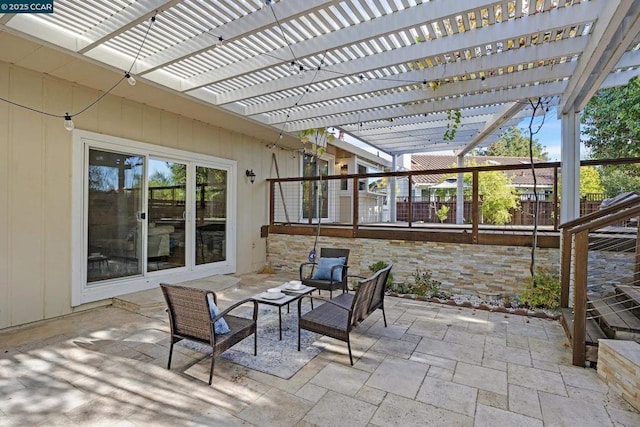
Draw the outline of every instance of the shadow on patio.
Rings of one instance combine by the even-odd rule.
[[[416,425],[640,425],[640,415],[624,401],[609,392],[594,370],[571,366],[571,351],[560,324],[556,321],[387,297],[385,303],[389,327],[384,327],[380,310],[361,323],[353,337],[355,365],[350,367],[345,343],[322,337],[322,351],[294,375],[286,380],[218,358],[212,387],[207,385],[209,360],[203,354],[177,345],[170,372],[166,368],[169,342],[168,325],[159,290],[151,290],[119,303],[131,310],[115,306],[92,310],[0,335],[0,425],[242,425]],[[216,290],[224,306],[286,280],[285,277],[253,275],[214,277],[190,283]]]

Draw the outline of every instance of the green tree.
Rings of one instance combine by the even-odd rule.
[[[484,223],[499,225],[503,225],[511,222],[511,210],[518,209],[520,205],[518,192],[512,184],[511,180],[506,174],[501,171],[487,171],[479,173],[478,191],[481,199],[481,205],[480,209]],[[471,173],[465,173],[463,178],[467,188],[464,190],[466,196],[470,196],[473,177]],[[466,166],[470,167],[479,166],[475,160],[466,162]],[[454,177],[457,175],[451,175],[446,178]]]
[[[595,159],[605,159],[640,156],[640,79],[632,78],[627,85],[600,90],[589,102],[583,111],[582,118],[584,141],[585,146],[590,149],[591,157]],[[601,169],[601,175],[606,197],[611,197],[623,191],[640,191],[640,166],[636,164],[624,165],[606,166]]]
[[[500,225],[508,224],[511,220],[511,209],[515,209],[519,207],[519,200],[517,192],[513,186],[510,178],[500,171],[488,171],[479,174],[478,188],[481,199],[481,212],[485,223]]]
[[[585,108],[581,119],[583,126],[582,134],[588,137],[584,140],[585,147],[590,148],[592,157],[597,159],[627,157],[635,157],[640,156],[640,99],[640,82],[639,78],[633,78],[624,86],[608,88],[599,91],[589,102]]]
[[[310,154],[317,158],[323,155],[326,151],[327,145],[336,139],[335,135],[328,128],[322,127],[320,128],[312,128],[298,132],[298,136],[305,147],[305,153],[310,150]]]
[[[163,186],[169,186],[174,184],[170,178],[164,173],[158,170],[157,169],[154,173],[149,176],[149,185],[154,187]]]
[[[613,166],[603,167],[602,182],[602,186],[604,187],[604,193],[607,198],[612,197],[622,192],[629,191],[640,191],[640,176],[629,174],[628,171],[622,168],[617,168]]]
[[[583,197],[587,194],[600,194],[604,193],[604,188],[601,179],[599,170],[594,166],[585,166],[580,168],[580,196]]]
[[[528,136],[523,134],[521,130],[516,126],[511,126],[502,134],[499,140],[484,149],[478,151],[478,155],[512,157],[529,157],[530,153],[529,148],[529,140]],[[548,160],[548,153],[545,151],[546,147],[541,144],[537,139],[533,139],[533,157],[543,160]]]

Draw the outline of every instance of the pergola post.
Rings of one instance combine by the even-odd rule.
[[[457,182],[456,205],[456,224],[464,224],[464,173],[458,173]],[[464,154],[457,155],[457,164],[458,168],[464,167]]]
[[[397,203],[396,184],[396,180],[395,176],[391,176],[388,182],[389,188],[388,192],[389,198],[387,202],[388,204],[390,216],[390,222],[394,224],[397,220]],[[392,156],[392,171],[395,172],[398,170],[397,166],[398,158],[398,154]]]
[[[571,110],[568,114],[563,114],[561,118],[562,139],[561,146],[561,188],[560,211],[560,224],[565,223],[579,217],[579,193],[580,171],[580,157],[579,124],[575,111]],[[561,254],[560,273],[562,278],[561,291],[561,307],[566,308],[569,304],[570,280],[569,280],[571,269],[570,264],[572,240],[570,234],[563,230],[561,241]],[[580,356],[575,356],[583,350],[576,349],[574,340],[574,364],[580,364]]]
[[[577,115],[573,110],[561,116],[562,137],[561,148],[561,183],[560,222],[565,223],[579,217],[579,194],[580,172],[580,139],[579,122],[577,119]]]

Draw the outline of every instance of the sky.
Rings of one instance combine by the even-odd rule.
[[[545,151],[547,152],[549,161],[561,161],[561,120],[557,118],[557,112],[555,107],[545,114],[546,115],[539,132],[533,137],[545,147]],[[525,135],[528,135],[528,131],[529,119],[526,119],[519,123],[518,127],[522,130]],[[580,145],[580,159],[584,159],[588,157],[589,151],[582,142]],[[541,119],[536,119],[533,124],[539,124]]]
[[[557,119],[557,115],[555,110],[547,113],[544,122],[538,133],[534,134],[534,139],[543,145],[550,161],[560,161],[561,153],[561,121]],[[529,119],[521,121],[518,127],[527,132],[523,132],[526,136],[528,133]],[[534,121],[534,126],[539,126],[541,118],[539,118]]]

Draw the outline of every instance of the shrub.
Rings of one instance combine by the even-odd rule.
[[[546,267],[537,267],[534,276],[529,278],[525,288],[519,297],[519,302],[530,308],[542,308],[555,309],[559,307],[560,287],[560,282],[558,273]]]
[[[430,271],[421,272],[417,269],[415,273],[412,275],[414,279],[414,283],[410,284],[404,283],[395,283],[390,286],[390,290],[402,294],[413,294],[419,296],[430,297],[447,298],[451,295],[441,290],[441,282],[433,279]]]
[[[442,223],[447,219],[449,210],[449,207],[445,205],[441,205],[440,210],[439,208],[436,212],[436,215],[441,222]]]
[[[431,271],[420,272],[418,268],[413,275],[414,283],[412,293],[422,296],[435,297],[446,297],[449,295],[445,292],[441,291],[441,282],[433,279]]]
[[[372,273],[376,273],[376,272],[385,268],[389,265],[383,261],[377,261],[377,262],[371,265],[370,264],[368,268]],[[387,278],[386,285],[389,286],[393,283],[393,276],[391,272],[389,272],[389,274]]]

